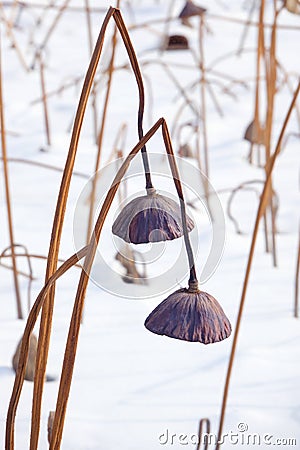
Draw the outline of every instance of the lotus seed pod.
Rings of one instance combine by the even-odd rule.
[[[129,202],[122,210],[116,219],[112,228],[112,232],[126,242],[136,244],[172,240],[181,237],[183,234],[181,211],[179,205],[172,199],[159,194],[153,188],[147,190],[147,195],[138,197]],[[192,230],[194,226],[193,220],[187,216],[187,227],[188,231]]]
[[[181,289],[174,292],[155,308],[146,319],[145,326],[148,330],[156,334],[163,335],[173,338],[193,342],[200,342],[204,344],[208,344],[218,342],[223,340],[230,336],[231,332],[231,325],[222,308],[215,298],[209,294],[198,290],[185,289]]]
[[[187,0],[187,1],[184,7],[179,15],[179,18],[187,18],[195,16],[199,16],[205,13],[206,11],[206,9],[202,7],[197,5],[191,1],[189,0]]]
[[[167,37],[165,41],[163,46],[165,50],[171,50],[169,51],[176,50],[185,50],[189,49],[189,45],[188,41],[186,37],[182,35],[172,35],[168,37]]]
[[[292,13],[295,14],[299,15],[300,13],[300,4],[299,0],[285,0],[284,5],[287,10]]]
[[[265,130],[257,125],[256,125],[254,121],[252,121],[247,127],[243,138],[253,144],[263,145],[265,141]]]

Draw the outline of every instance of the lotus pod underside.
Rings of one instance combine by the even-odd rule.
[[[218,342],[223,340],[230,336],[231,332],[231,325],[222,308],[215,298],[209,294],[201,291],[195,292],[190,292],[186,289],[180,289],[172,294],[155,308],[147,318],[145,322],[145,327],[150,331],[156,334],[165,335],[172,338],[193,342],[200,342],[204,344],[208,344]]]
[[[136,244],[172,240],[183,235],[181,212],[179,205],[172,199],[162,195],[157,194],[153,195],[148,195],[135,198],[124,207],[113,224],[112,232],[126,242]],[[187,227],[188,231],[192,230],[194,226],[192,219],[187,216]]]

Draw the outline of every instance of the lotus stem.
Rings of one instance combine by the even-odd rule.
[[[6,204],[8,224],[9,237],[12,256],[13,275],[17,310],[17,315],[18,319],[24,319],[22,308],[21,299],[18,276],[17,263],[15,255],[14,244],[14,236],[13,219],[11,203],[10,185],[9,178],[9,172],[7,158],[6,135],[5,128],[4,105],[3,101],[2,60],[2,55],[1,48],[2,44],[1,39],[1,33],[0,36],[0,117],[1,139],[2,154],[4,173],[5,192],[6,200]]]
[[[231,377],[237,344],[244,308],[246,296],[253,259],[260,220],[263,215],[268,203],[268,198],[272,174],[276,160],[280,152],[282,142],[284,135],[290,116],[295,105],[300,88],[300,79],[283,124],[273,155],[270,157],[267,169],[267,174],[263,190],[261,195],[255,222],[245,275],[238,314],[232,345],[228,366],[224,390],[218,432],[218,442],[221,442],[226,410],[228,396]],[[216,450],[219,450],[220,444],[216,444]]]

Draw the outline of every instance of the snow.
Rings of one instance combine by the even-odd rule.
[[[143,326],[145,318],[167,294],[187,281],[184,264],[178,264],[176,277],[167,276],[177,260],[182,243],[166,245],[159,260],[148,269],[151,276],[162,273],[160,294],[155,280],[146,286],[133,286],[122,283],[116,263],[110,229],[119,206],[116,198],[104,228],[99,249],[105,261],[102,266],[96,261],[93,278],[103,273],[112,291],[123,292],[123,296],[115,295],[93,282],[89,284],[63,438],[62,449],[91,450],[110,450],[122,445],[123,450],[171,448],[195,448],[191,438],[197,431],[200,418],[208,417],[212,424],[212,433],[216,433],[232,337],[218,344],[206,346],[182,342],[150,334]],[[230,387],[224,432],[237,432],[238,423],[247,423],[249,433],[269,434],[277,438],[295,438],[300,443],[299,419],[300,334],[299,321],[292,317],[299,218],[298,168],[299,164],[299,139],[291,135],[275,166],[274,186],[279,198],[278,229],[278,268],[273,268],[270,254],[265,253],[262,226],[258,238]],[[20,136],[7,136],[8,157],[32,160],[64,168],[70,137],[70,126],[76,110],[82,82],[49,99],[51,146],[47,148],[41,103],[31,104],[41,96],[38,69],[25,73],[2,26],[2,56],[6,129],[17,132]],[[255,52],[245,52],[218,63],[214,69],[247,82],[247,87],[237,83],[232,88],[236,98],[223,93],[219,84],[212,85],[225,117],[219,116],[209,95],[207,99],[207,118],[211,183],[216,192],[235,187],[247,180],[264,178],[263,170],[249,165],[246,159],[250,147],[242,138],[246,127],[253,118],[254,100]],[[26,245],[30,253],[47,254],[55,205],[62,173],[11,161],[9,165],[16,242]],[[202,288],[218,299],[232,323],[234,329],[258,200],[253,192],[238,193],[233,205],[233,212],[245,234],[237,235],[226,213],[229,191],[219,195],[226,223],[226,243],[223,256],[215,272]],[[181,101],[179,93],[159,63],[195,64],[189,52],[159,53],[165,24],[159,23],[148,28],[129,32],[144,73],[151,81],[146,87],[145,132],[159,117],[165,117],[171,130]],[[46,86],[49,93],[71,79],[84,76],[89,58],[85,14],[66,11],[51,37],[46,52]],[[17,320],[11,272],[0,266],[0,437],[4,443],[6,413],[14,379],[11,359],[26,322]],[[102,167],[108,159],[119,127],[125,121],[128,126],[125,154],[137,143],[136,117],[138,100],[136,84],[130,70],[119,70],[114,74],[103,148]],[[47,372],[59,378],[79,270],[74,268],[58,281],[51,345]],[[212,33],[206,35],[205,52],[208,67],[220,55],[237,50],[243,26],[209,17],[207,21]],[[93,142],[92,109],[89,103],[80,140],[75,169],[88,177],[93,174],[97,146]],[[87,179],[75,175],[71,186],[60,255],[63,259],[74,253],[73,231],[74,217]],[[131,24],[165,17],[169,2],[144,0],[121,4],[125,22]],[[299,71],[299,31],[282,30],[278,32],[278,58],[289,73],[294,73],[293,87]],[[28,448],[33,384],[25,381],[16,419],[16,448]],[[197,263],[199,273],[203,270],[211,242],[211,225],[202,205],[199,211],[188,209],[198,223],[193,242],[198,246]],[[15,35],[29,65],[33,62],[33,49],[28,44],[28,37],[40,10],[24,9]],[[161,175],[167,169],[159,155],[164,150],[159,132],[149,144],[154,170],[161,166],[155,178],[158,189],[176,195],[171,178]],[[49,411],[54,410],[59,380],[45,385],[39,449],[47,449],[47,420]],[[202,1],[211,14],[247,18],[246,2],[232,1],[228,6],[218,1]],[[276,97],[273,139],[275,143],[292,96],[285,86]],[[198,70],[170,66],[179,83],[185,88],[200,77]],[[32,301],[43,286],[45,261],[33,260],[35,280],[32,285]],[[183,28],[177,21],[170,23],[170,33],[185,33],[193,47],[197,49],[197,18],[192,29]],[[8,244],[3,182],[0,186],[1,229],[0,248],[4,249]],[[34,42],[41,43],[55,13],[50,11],[42,27],[35,29]],[[128,181],[129,196],[143,192],[143,177],[134,177]],[[110,24],[98,77],[107,65],[112,28]],[[279,23],[299,26],[299,17],[283,11]],[[93,16],[93,34],[96,39],[104,15],[96,12]],[[256,45],[256,29],[251,27],[244,47],[254,49]],[[120,44],[116,56],[116,66],[121,67],[129,61]],[[173,444],[162,445],[158,438],[167,431],[176,435]],[[20,277],[23,308],[26,309],[27,279]],[[286,133],[300,133],[294,112]],[[200,95],[197,89],[186,92],[199,108]],[[101,199],[108,186],[110,171],[100,186]],[[105,81],[98,102],[99,117],[102,110]],[[100,0],[90,4],[107,9],[110,3]],[[194,120],[189,110],[185,109],[181,121]],[[21,270],[28,271],[24,258],[20,258],[17,265]],[[188,435],[188,446],[179,442],[180,433]],[[183,3],[177,0],[174,6],[174,15],[180,11]],[[271,2],[267,2],[267,20],[271,21]],[[227,442],[221,447],[226,450],[236,446]],[[179,145],[177,134],[173,133],[175,149]],[[82,2],[73,0],[71,6],[82,6]],[[270,448],[266,443],[252,448]],[[128,298],[132,292],[141,299]],[[188,172],[183,181],[189,184]],[[187,186],[186,195],[192,196]]]

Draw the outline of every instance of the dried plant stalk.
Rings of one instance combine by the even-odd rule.
[[[60,20],[64,12],[67,8],[70,1],[71,0],[66,0],[63,4],[59,6],[57,15],[56,15],[47,32],[42,42],[39,46],[34,57],[33,63],[32,64],[32,68],[34,68],[36,61],[36,60],[39,56],[40,52],[43,51],[47,44],[49,40]]]
[[[29,70],[29,69],[26,62],[22,52],[18,44],[14,34],[13,29],[6,17],[4,11],[3,2],[0,2],[0,11],[2,18],[3,21],[6,27],[6,31],[11,41],[12,45],[12,46],[15,50],[21,64],[26,72],[30,71]]]
[[[8,223],[10,245],[12,257],[13,275],[15,291],[17,311],[17,315],[18,319],[23,319],[23,315],[21,301],[21,297],[20,293],[18,276],[17,263],[15,255],[14,244],[14,239],[13,220],[11,204],[10,188],[9,179],[9,173],[7,159],[6,137],[5,130],[5,121],[4,112],[2,80],[2,54],[1,49],[2,43],[0,34],[0,117],[1,139],[2,154],[4,173],[5,192],[6,200],[6,204]]]
[[[6,450],[14,450],[14,427],[16,411],[21,393],[24,380],[25,366],[28,355],[29,347],[29,339],[38,317],[40,311],[45,302],[47,301],[49,292],[57,280],[72,267],[76,265],[78,261],[87,255],[90,249],[90,245],[84,247],[79,251],[63,263],[46,281],[44,286],[33,305],[28,317],[23,336],[18,367],[7,414],[6,441]],[[103,223],[100,220],[100,225],[102,226],[121,180],[129,165],[131,160],[155,133],[162,124],[163,119],[159,119],[133,149],[127,157],[117,173],[113,184],[107,195],[107,197],[100,212],[98,222],[102,216]]]
[[[45,81],[44,64],[43,59],[41,53],[38,56],[40,75],[41,90],[44,115],[45,128],[46,132],[47,144],[49,146],[51,145],[50,130],[49,120],[48,105],[47,98]]]
[[[93,39],[92,28],[91,13],[89,0],[84,0],[86,17],[87,25],[88,36],[88,40],[89,54],[92,55],[93,49]],[[94,129],[94,133],[95,143],[97,143],[97,130],[98,124],[97,103],[97,92],[94,85],[92,89],[92,101],[93,115]]]
[[[299,286],[300,266],[300,228],[299,230],[298,248],[297,255],[296,265],[295,282],[295,288],[294,311],[294,317],[297,318],[299,317],[299,311],[298,313],[299,307],[298,308],[299,298]]]
[[[94,169],[94,173],[97,173],[99,169],[101,157],[103,140],[108,108],[112,82],[112,78],[114,69],[114,65],[115,53],[117,42],[117,28],[115,24],[112,40],[112,51],[108,69],[108,78],[105,97],[104,102],[100,124],[100,130],[97,136],[97,126],[96,131],[97,153],[96,160]],[[95,197],[97,182],[97,175],[93,179],[90,200],[90,205],[88,221],[87,230],[86,242],[88,242],[90,237],[91,232],[93,223],[94,209]],[[118,3],[119,6],[119,0]]]
[[[261,196],[256,217],[248,259],[243,286],[240,303],[236,325],[232,345],[224,389],[218,432],[218,442],[221,442],[226,410],[229,389],[232,371],[240,328],[245,302],[254,253],[260,220],[264,213],[268,203],[268,198],[272,174],[276,160],[280,152],[282,141],[290,116],[295,105],[300,88],[300,81],[299,81],[290,106],[284,121],[277,143],[275,150],[272,156],[270,157],[267,169],[267,174],[263,190]],[[216,444],[216,450],[219,450],[220,444]]]
[[[104,32],[108,22],[113,13],[113,9],[110,8],[104,20],[102,29],[100,31],[85,79],[74,122],[70,145],[60,188],[54,219],[51,238],[45,279],[47,281],[56,270],[61,237],[69,189],[83,120],[89,96],[93,83],[103,44]],[[37,369],[35,375],[33,399],[31,429],[31,439],[30,450],[36,450],[38,446],[39,429],[43,388],[50,341],[53,310],[55,291],[55,285],[53,285],[43,307],[41,319],[38,343],[37,362]]]
[[[200,420],[199,425],[199,429],[198,434],[199,442],[197,446],[196,450],[200,450],[201,445],[203,442],[204,446],[204,450],[208,450],[209,441],[208,438],[210,434],[211,425],[210,427],[210,421],[208,418],[204,418]],[[204,425],[206,426],[206,430],[205,435],[203,435],[203,431]]]

